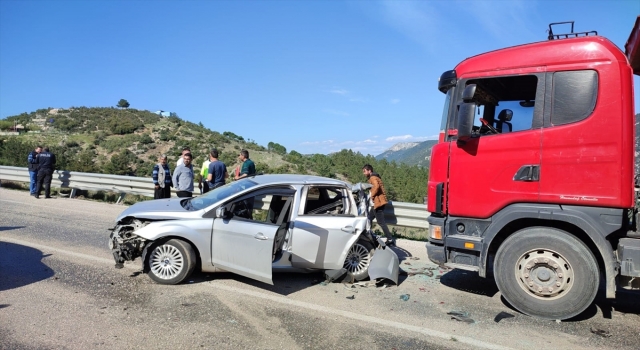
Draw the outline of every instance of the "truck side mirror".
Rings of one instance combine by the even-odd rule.
[[[476,103],[472,101],[475,94],[476,88],[476,84],[469,84],[464,90],[462,94],[463,103],[459,106],[457,122],[458,140],[463,141],[471,137],[473,125],[474,116],[476,109]]]

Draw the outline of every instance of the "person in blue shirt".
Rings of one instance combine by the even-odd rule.
[[[228,174],[226,166],[223,162],[219,160],[219,154],[218,150],[214,148],[211,151],[209,156],[210,162],[208,170],[207,181],[209,184],[209,189],[212,190],[216,188],[224,185]]]
[[[37,185],[38,160],[37,156],[42,152],[42,146],[37,146],[34,151],[31,151],[28,156],[28,169],[30,177],[30,195],[35,197]]]
[[[171,194],[171,187],[173,187],[172,176],[169,166],[167,163],[167,156],[163,154],[159,158],[159,162],[155,165],[153,169],[152,176],[154,184],[154,199],[170,198]]]

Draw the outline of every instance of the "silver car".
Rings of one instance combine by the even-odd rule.
[[[144,270],[155,281],[162,284],[176,284],[182,282],[197,268],[205,272],[228,271],[273,285],[272,270],[307,271],[311,269],[348,271],[356,280],[386,278],[398,283],[398,256],[371,233],[369,198],[365,191],[370,186],[363,184],[351,185],[343,181],[316,176],[296,175],[260,175],[233,182],[197,197],[153,200],[138,203],[124,210],[119,216],[110,236],[109,243],[118,269],[126,262],[141,258]]]

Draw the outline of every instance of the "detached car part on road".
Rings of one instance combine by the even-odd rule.
[[[289,270],[294,271],[347,269],[356,280],[386,278],[398,283],[398,256],[379,242],[371,232],[370,210],[366,184],[351,185],[343,181],[315,176],[293,175],[263,175],[236,181],[195,198],[175,198],[147,201],[135,204],[121,213],[110,236],[109,245],[118,268],[126,262],[141,258],[144,270],[155,281],[162,284],[176,284],[182,282],[198,267],[204,272],[227,271],[273,285],[272,270]],[[376,267],[370,273],[369,268],[372,264]]]

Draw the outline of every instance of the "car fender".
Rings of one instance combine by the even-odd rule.
[[[212,223],[211,219],[197,219],[193,220],[174,220],[153,222],[133,233],[149,241],[158,241],[168,237],[180,239],[191,243],[196,251],[196,253],[200,255],[203,265],[210,265],[210,246]]]

